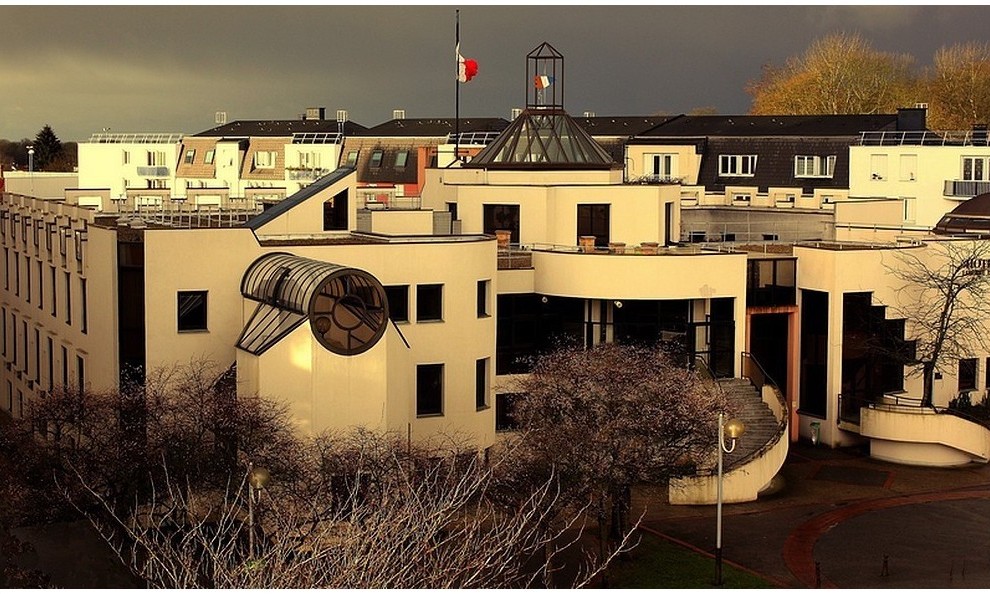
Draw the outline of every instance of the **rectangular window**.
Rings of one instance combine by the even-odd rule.
[[[408,309],[408,305],[409,285],[396,285],[394,286],[384,286],[388,302],[389,312],[390,319],[394,322],[409,322]]]
[[[962,157],[962,179],[968,181],[987,181],[990,177],[990,169],[987,162],[990,157]]]
[[[123,152],[122,150],[122,165],[128,165],[130,162],[130,156],[129,151],[124,150]]]
[[[15,281],[14,286],[14,290],[15,296],[19,296],[20,282],[20,259],[19,255],[15,251],[14,257]]]
[[[57,317],[57,290],[56,281],[57,277],[56,268],[53,264],[50,268],[50,275],[51,295],[52,297],[50,301],[51,305],[51,314],[53,317]]]
[[[520,206],[517,204],[485,204],[483,207],[483,231],[485,234],[494,235],[497,230],[506,230],[510,231],[510,244],[520,244]]]
[[[41,373],[41,350],[40,329],[35,327],[34,331],[35,353],[34,359],[35,381],[39,383],[40,387]]]
[[[8,290],[10,289],[9,276],[9,248],[3,247],[4,257],[4,275],[5,289]]]
[[[719,175],[726,176],[752,177],[755,173],[757,159],[757,155],[719,155]]]
[[[204,158],[204,163],[208,165],[214,164],[215,154],[215,150],[211,149],[206,151]]]
[[[184,161],[185,164],[194,164],[196,149],[188,149],[185,154]]]
[[[434,416],[443,414],[443,378],[444,364],[425,364],[417,366],[416,416]]]
[[[353,150],[348,152],[345,163],[346,167],[355,167],[359,155],[359,151]]]
[[[409,152],[405,150],[397,151],[395,165],[396,168],[403,168],[407,166]]]
[[[594,246],[607,247],[610,240],[610,204],[578,204],[577,209],[577,244],[580,244],[581,236],[595,236]]]
[[[900,155],[900,181],[915,181],[917,176],[917,164],[918,159],[917,155],[912,154],[910,155]]]
[[[902,198],[903,206],[903,219],[904,223],[911,224],[915,224],[915,198]]]
[[[885,180],[887,177],[887,154],[874,154],[870,156],[871,170],[871,179],[879,181]]]
[[[276,155],[275,151],[257,151],[254,155],[254,169],[272,169],[275,167]]]
[[[479,280],[477,283],[477,317],[482,318],[490,316],[490,292],[491,280]]]
[[[376,150],[372,152],[370,163],[370,168],[380,168],[383,157],[383,150]]]
[[[443,319],[443,284],[417,285],[417,322],[430,321],[439,321]]]
[[[488,407],[489,365],[489,359],[485,358],[476,360],[476,409],[481,410]]]
[[[68,351],[65,345],[61,346],[62,380],[61,385],[65,387],[69,386],[68,359]]]
[[[795,162],[794,175],[799,178],[806,177],[810,177],[829,178],[833,177],[836,156],[795,156]]]
[[[645,154],[645,164],[644,169],[647,175],[654,178],[663,179],[676,177],[677,173],[677,154],[662,153],[660,154]]]
[[[977,367],[977,358],[967,358],[965,359],[960,359],[958,365],[958,392],[976,389]]]
[[[147,165],[153,167],[158,167],[165,166],[165,151],[147,151]],[[125,187],[129,186],[126,179],[125,181]]]
[[[208,330],[207,323],[207,291],[179,291],[177,295],[177,328],[179,332],[196,331],[203,331]]]
[[[25,263],[26,285],[26,299],[29,304],[32,300],[32,284],[31,263],[29,257],[25,255]]]
[[[44,298],[45,292],[44,281],[43,264],[40,259],[36,263],[36,271],[38,279],[38,283],[39,287],[38,292],[38,303],[37,301],[38,308],[43,310],[44,304]]]
[[[0,317],[0,332],[2,332],[2,345],[0,345],[1,350],[0,355],[2,355],[5,359],[7,355],[7,311],[5,307],[0,309],[0,313],[2,313],[2,317]]]
[[[65,272],[64,275],[65,301],[65,320],[67,324],[71,325],[72,323],[71,278],[69,272]]]
[[[76,359],[77,367],[77,385],[78,391],[81,395],[84,391],[85,387],[85,362],[82,357],[77,355]]]
[[[48,389],[51,390],[54,388],[54,346],[52,337],[48,336],[47,339],[47,371]]]
[[[506,393],[502,394],[496,394],[495,399],[495,428],[497,432],[510,431],[515,430],[518,426],[514,416],[514,400],[520,395],[513,393]]]
[[[87,280],[84,278],[80,278],[80,290],[81,312],[81,330],[84,335],[88,332],[88,323],[87,300]]]

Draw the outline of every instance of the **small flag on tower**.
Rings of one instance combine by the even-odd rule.
[[[463,83],[471,80],[478,72],[478,63],[473,59],[468,59],[463,57],[459,51],[459,43],[457,43],[455,50],[457,65],[457,80]]]
[[[540,90],[545,89],[552,85],[554,81],[554,78],[546,75],[538,75],[534,77],[534,84],[536,89]]]

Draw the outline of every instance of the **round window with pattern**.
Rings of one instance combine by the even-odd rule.
[[[373,347],[384,334],[388,321],[387,300],[384,288],[378,280],[366,272],[354,269],[346,269],[324,279],[311,298],[308,313],[313,333],[321,344],[331,352],[342,355],[354,355],[362,353]]]

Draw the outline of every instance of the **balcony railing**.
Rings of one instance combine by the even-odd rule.
[[[964,130],[962,131],[874,131],[862,132],[859,142],[859,146],[899,146],[903,145],[916,146],[990,146],[990,136],[986,130]]]
[[[970,198],[985,193],[990,192],[990,181],[960,180],[945,180],[944,191],[943,195],[951,197],[961,197]]]
[[[290,168],[286,170],[287,178],[292,181],[301,180],[314,180],[330,173],[330,170],[325,168]]]
[[[137,173],[139,176],[154,177],[168,177],[170,174],[170,168],[163,166],[137,166]]]
[[[375,200],[376,195],[368,196],[359,196],[358,201],[358,209],[379,210],[419,210],[421,207],[421,197],[417,196],[402,196],[380,195]]]

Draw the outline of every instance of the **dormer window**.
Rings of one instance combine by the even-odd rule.
[[[371,156],[370,165],[371,168],[380,168],[383,157],[383,150],[374,150]]]
[[[276,155],[274,151],[259,151],[254,154],[254,169],[273,169],[275,166],[275,161]]]
[[[204,159],[204,163],[208,165],[214,164],[215,150],[211,149],[206,151]]]
[[[358,157],[360,151],[354,150],[348,152],[346,160],[345,165],[349,167],[355,167]]]
[[[185,154],[184,160],[185,164],[191,164],[194,162],[196,150],[194,149],[188,149]]]
[[[719,176],[751,177],[755,174],[757,155],[719,155]]]
[[[795,156],[795,177],[800,178],[829,178],[833,177],[836,158],[834,155],[825,157],[819,156],[800,156]]]
[[[406,166],[408,161],[409,152],[404,150],[398,152],[396,156],[395,167],[398,168],[402,168]]]

